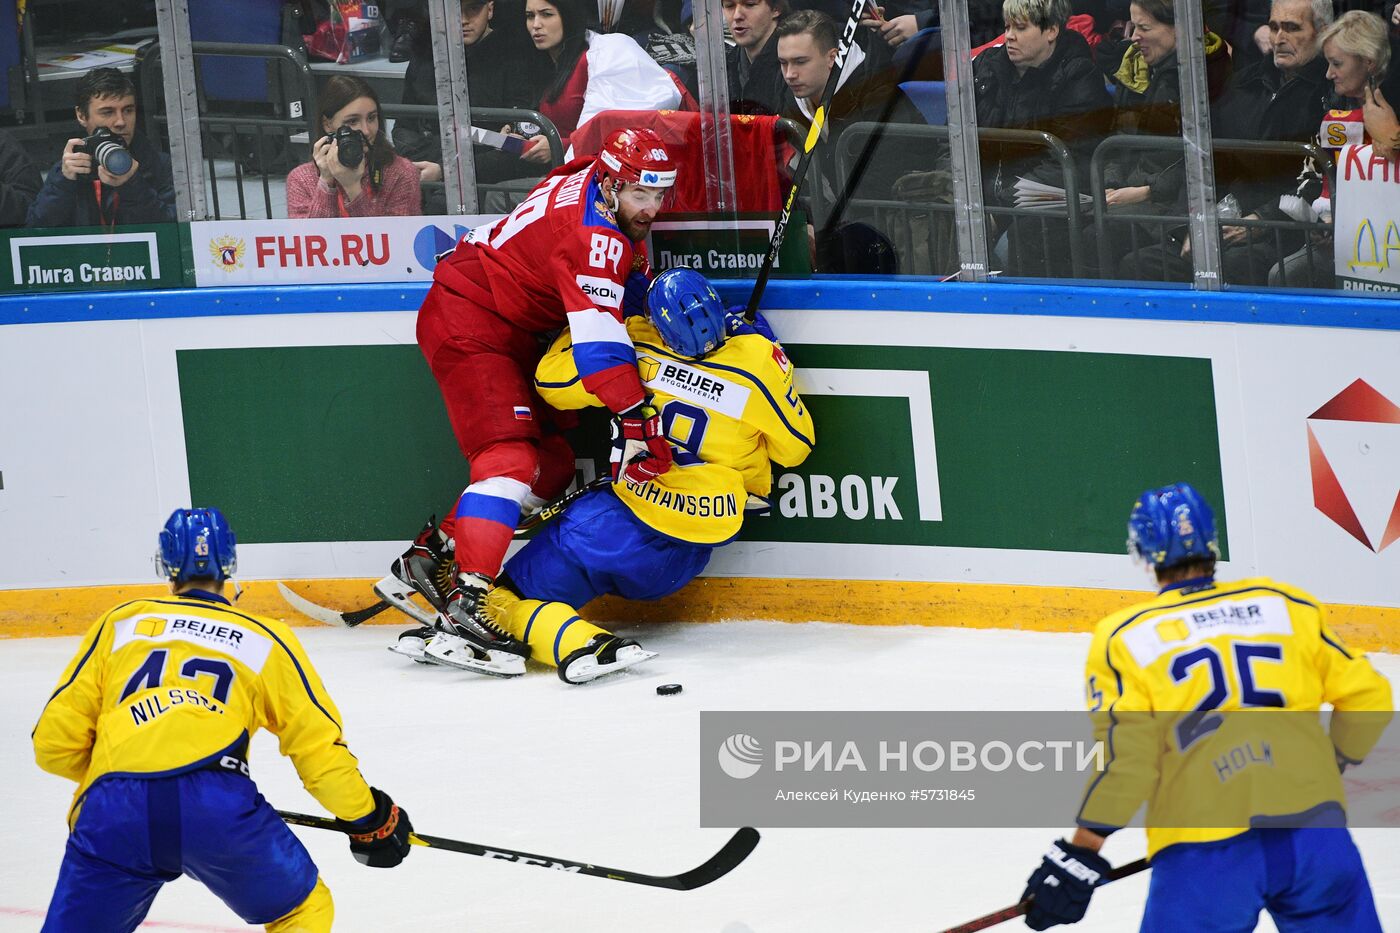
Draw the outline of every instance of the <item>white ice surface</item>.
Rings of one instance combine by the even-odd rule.
[[[540,668],[512,682],[413,664],[384,650],[396,628],[299,630],[343,716],[366,778],[393,794],[424,832],[662,875],[696,866],[720,846],[730,831],[698,828],[698,712],[707,709],[1080,709],[1080,675],[1088,636],[918,628],[736,622],[723,624],[654,626],[631,632],[662,655],[645,666],[574,689]],[[384,871],[358,866],[337,833],[298,829],[335,896],[338,931],[705,931],[709,933],[777,933],[787,931],[938,931],[1014,902],[1054,830],[766,830],[758,848],[734,873],[706,888],[681,893],[417,848],[399,869]],[[28,733],[78,640],[65,638],[0,642],[0,693],[5,844],[0,846],[0,931],[38,929],[61,861],[72,784],[39,771],[33,763]],[[197,884],[183,878],[160,893],[143,929],[174,931],[246,930],[232,913]],[[1386,928],[1400,931],[1400,834],[1393,830],[1355,831]],[[279,808],[320,813],[267,732],[254,740],[253,773],[263,792]],[[1099,891],[1078,931],[1135,931],[1148,885],[1145,873]],[[1116,864],[1139,857],[1146,847],[1139,831],[1112,836],[1105,853]],[[1392,682],[1400,682],[1400,657],[1373,657]],[[653,688],[668,681],[685,684],[680,696],[658,697]],[[1026,929],[1018,920],[998,929]]]

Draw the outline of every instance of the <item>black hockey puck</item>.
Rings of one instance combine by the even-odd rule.
[[[664,696],[679,694],[683,689],[681,684],[676,683],[659,685],[656,689],[656,694]]]

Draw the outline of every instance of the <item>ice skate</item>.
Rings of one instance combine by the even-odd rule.
[[[634,639],[597,635],[586,645],[571,653],[558,667],[558,674],[563,681],[570,684],[582,684],[646,661],[657,656],[657,652],[644,650]]]
[[[430,625],[420,627],[402,632],[395,644],[388,646],[388,650],[406,656],[419,663],[430,664],[435,663],[425,655],[426,644],[436,634],[436,630]]]
[[[448,592],[455,586],[453,556],[444,537],[436,524],[435,517],[431,517],[415,538],[409,549],[391,563],[391,573],[373,585],[377,595],[412,618],[426,626],[435,625],[435,614],[427,611],[411,601],[412,593],[418,593],[439,613],[446,608]]]
[[[437,632],[424,648],[425,656],[433,662],[499,677],[514,677],[524,673],[528,647],[494,624],[487,615],[486,604],[489,581],[477,574],[463,574],[458,577],[452,590],[447,593],[446,608],[439,614],[436,624]]]

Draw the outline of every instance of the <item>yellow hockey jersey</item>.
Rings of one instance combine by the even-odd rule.
[[[130,601],[111,609],[88,630],[45,707],[32,735],[39,767],[79,783],[70,820],[90,785],[107,775],[156,777],[196,770],[240,750],[257,730],[265,727],[279,736],[281,752],[291,758],[307,790],[330,812],[343,819],[360,819],[373,811],[373,796],[343,738],[340,715],[291,629],[278,621],[244,613],[213,597],[186,595]]]
[[[811,415],[794,387],[793,368],[780,346],[755,333],[731,337],[721,348],[699,360],[678,356],[667,349],[655,327],[642,316],[631,316],[625,322],[636,351],[641,378],[661,414],[665,431],[675,451],[675,466],[655,480],[644,484],[619,483],[612,488],[638,519],[656,531],[682,541],[710,545],[724,544],[739,533],[749,495],[767,496],[772,486],[771,460],[787,467],[802,463],[814,447],[814,429]],[[570,331],[564,330],[536,368],[536,387],[544,401],[559,409],[579,409],[603,404],[583,388],[573,357]]]
[[[1106,743],[1106,768],[1089,783],[1078,817],[1079,825],[1103,831],[1125,826],[1146,800],[1149,856],[1175,843],[1214,841],[1236,835],[1254,826],[1299,825],[1299,815],[1341,815],[1346,805],[1337,756],[1359,763],[1373,747],[1392,715],[1392,688],[1363,655],[1350,652],[1328,626],[1323,605],[1302,590],[1262,577],[1227,584],[1198,582],[1166,589],[1152,600],[1111,615],[1097,625],[1086,666],[1086,695],[1097,738]],[[1318,711],[1324,703],[1334,707],[1329,731],[1324,731]]]

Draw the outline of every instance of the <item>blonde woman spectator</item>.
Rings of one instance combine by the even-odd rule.
[[[328,81],[318,102],[323,136],[312,144],[312,161],[296,167],[288,176],[286,185],[287,211],[289,218],[316,218],[357,216],[418,215],[421,211],[419,170],[408,160],[396,154],[382,126],[379,101],[373,89],[360,78],[338,74]]]
[[[1320,33],[1321,54],[1327,65],[1326,77],[1331,83],[1330,111],[1324,115],[1317,141],[1321,147],[1337,154],[1348,144],[1362,145],[1372,142],[1365,119],[1364,104],[1380,94],[1379,87],[1387,72],[1391,54],[1385,21],[1373,13],[1356,10],[1343,15]],[[1333,262],[1334,240],[1330,230],[1312,233],[1312,243],[1286,257],[1270,271],[1269,285],[1298,287],[1334,287]],[[1300,220],[1332,222],[1333,187],[1325,181],[1321,195],[1308,205],[1297,199],[1289,199],[1290,213]]]

